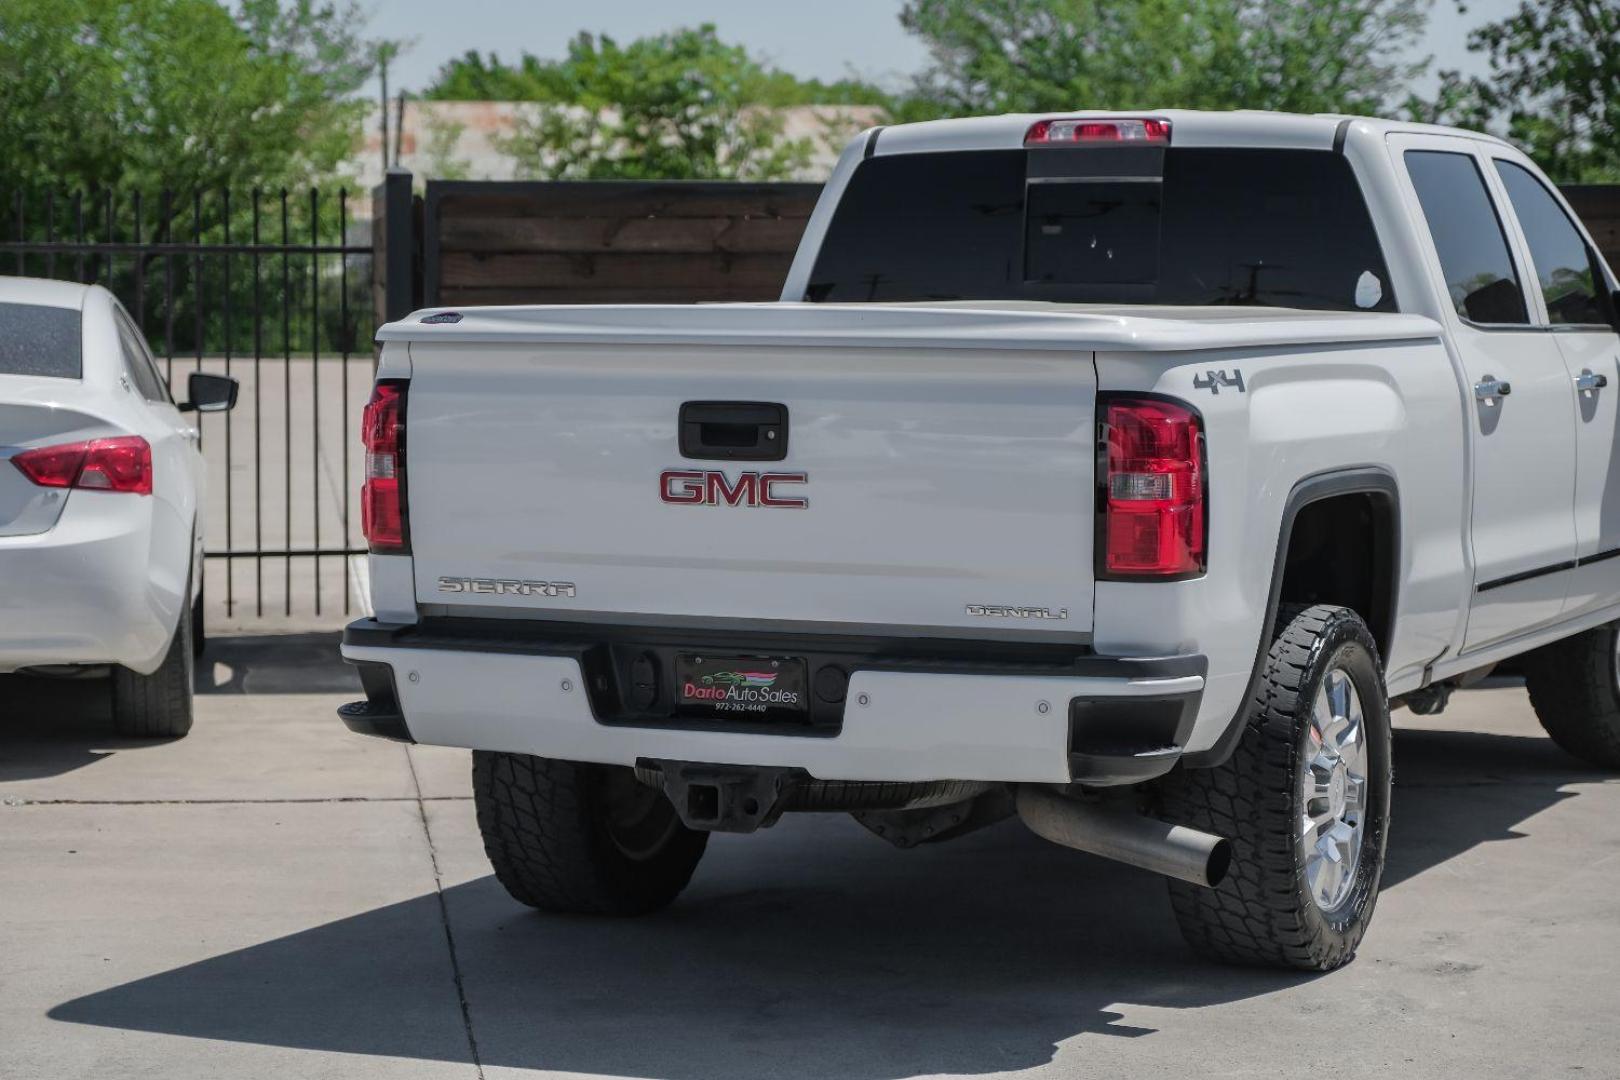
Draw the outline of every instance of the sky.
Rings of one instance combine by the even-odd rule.
[[[413,39],[391,74],[391,89],[421,90],[431,82],[442,63],[469,50],[492,51],[513,60],[524,50],[545,57],[561,56],[568,40],[583,29],[626,39],[712,21],[723,39],[740,43],[769,63],[799,76],[833,79],[852,74],[883,84],[897,84],[927,63],[926,51],[899,25],[900,0],[632,0],[455,0],[371,0],[372,33]],[[1428,37],[1420,52],[1434,55],[1431,71],[1453,67],[1474,74],[1483,68],[1478,57],[1467,53],[1465,41],[1468,28],[1501,18],[1517,7],[1517,0],[1469,0],[1467,13],[1458,13],[1456,0],[1436,0],[1431,13]],[[1433,75],[1416,89],[1432,90]]]

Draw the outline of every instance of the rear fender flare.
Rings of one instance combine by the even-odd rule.
[[[1249,679],[1237,709],[1222,734],[1209,749],[1184,754],[1181,764],[1191,768],[1219,767],[1232,755],[1244,730],[1244,718],[1262,679],[1266,657],[1276,628],[1285,568],[1293,529],[1301,511],[1312,504],[1341,495],[1370,494],[1381,513],[1380,544],[1374,552],[1375,573],[1382,578],[1383,610],[1377,624],[1370,627],[1376,639],[1386,643],[1393,640],[1399,595],[1400,537],[1399,488],[1395,475],[1385,467],[1368,465],[1332,470],[1307,477],[1298,482],[1290,492],[1283,509],[1265,610]]]

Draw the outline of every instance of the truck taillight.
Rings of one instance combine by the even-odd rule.
[[[362,433],[365,455],[365,476],[361,497],[362,530],[372,552],[392,554],[408,553],[408,521],[405,478],[405,424],[407,380],[381,380],[376,384],[363,414]]]
[[[1100,540],[1099,576],[1110,578],[1172,578],[1199,574],[1205,569],[1206,507],[1201,418],[1193,408],[1167,399],[1107,396],[1099,401],[1102,476],[1099,490]]]
[[[1112,119],[1056,118],[1037,121],[1026,131],[1025,146],[1090,144],[1097,143],[1137,143],[1166,144],[1170,143],[1171,127],[1169,120],[1152,118]]]
[[[41,486],[149,495],[153,492],[152,454],[150,444],[141,436],[118,436],[36,448],[19,452],[10,460],[32,483]]]

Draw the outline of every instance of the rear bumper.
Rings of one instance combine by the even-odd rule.
[[[165,652],[182,604],[183,579],[166,588],[161,579],[166,569],[152,552],[154,498],[74,491],[54,528],[41,533],[0,538],[0,673],[30,667],[118,663],[141,672],[153,670]]]
[[[1003,642],[931,642],[914,639],[760,635],[718,641],[710,634],[643,628],[453,620],[401,626],[367,619],[349,625],[342,655],[360,668],[368,699],[339,711],[350,730],[413,741],[628,766],[651,759],[800,769],[819,779],[861,781],[975,781],[1120,784],[1149,779],[1174,767],[1190,730],[1204,686],[1204,657],[1099,658],[1079,646],[1016,646]],[[660,712],[658,700],[637,710],[613,684],[629,655],[659,658],[675,648],[808,657],[813,685],[822,667],[836,667],[846,681],[830,696],[817,691],[811,722],[789,729],[684,721]]]

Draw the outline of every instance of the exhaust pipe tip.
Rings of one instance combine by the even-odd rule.
[[[1211,889],[1219,885],[1229,873],[1234,856],[1231,841],[1206,832],[1118,809],[1077,801],[1040,787],[1024,786],[1018,789],[1016,803],[1019,816],[1033,832],[1052,842]]]
[[[1230,870],[1233,856],[1232,843],[1224,838],[1217,838],[1217,842],[1211,848],[1205,869],[1203,884],[1211,888],[1217,887],[1225,878]]]

